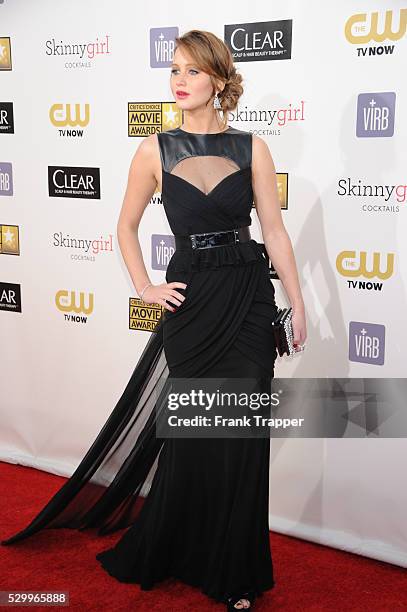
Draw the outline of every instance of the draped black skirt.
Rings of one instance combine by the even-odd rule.
[[[185,300],[175,313],[166,310],[149,340],[118,403],[74,473],[27,527],[1,543],[8,546],[43,529],[62,527],[78,529],[97,528],[99,536],[128,527],[114,546],[97,554],[97,559],[108,573],[119,581],[138,583],[142,589],[149,590],[159,581],[172,577],[197,587],[218,602],[251,589],[259,595],[274,585],[268,521],[270,438],[158,438],[155,434],[160,394],[165,394],[168,377],[249,377],[272,380],[276,353],[271,324],[275,314],[274,287],[269,278],[268,266],[259,243],[252,241],[218,249],[216,264],[195,266],[176,265],[186,258],[173,257],[167,269],[166,281],[186,281]],[[139,496],[147,480],[152,483],[140,510]]]

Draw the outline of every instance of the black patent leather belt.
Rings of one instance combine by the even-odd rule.
[[[174,235],[175,241],[176,249],[190,248],[195,249],[209,248],[242,242],[249,241],[251,238],[249,226],[225,231],[186,235],[185,236],[179,235]]]

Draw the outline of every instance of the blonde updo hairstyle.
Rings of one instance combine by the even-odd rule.
[[[213,33],[206,31],[193,29],[187,32],[183,35],[175,38],[175,50],[178,48],[185,51],[192,57],[198,68],[210,76],[213,87],[213,97],[216,92],[216,80],[219,80],[225,84],[223,91],[218,93],[218,97],[221,105],[221,109],[214,109],[218,116],[222,130],[226,128],[227,124],[228,112],[234,110],[237,106],[238,101],[243,92],[243,88],[241,84],[243,78],[236,70],[231,52],[225,43]],[[219,115],[222,111],[222,117]]]

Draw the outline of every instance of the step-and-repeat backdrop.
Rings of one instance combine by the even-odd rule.
[[[1,459],[70,475],[111,412],[162,312],[139,301],[118,247],[116,225],[125,190],[130,161],[145,135],[179,126],[183,119],[168,85],[175,36],[194,28],[212,31],[226,42],[244,79],[245,91],[235,112],[229,113],[229,124],[261,136],[267,141],[275,163],[282,214],[293,244],[307,313],[308,333],[306,352],[277,362],[276,377],[406,377],[406,281],[406,118],[407,90],[405,72],[407,10],[398,2],[349,1],[328,6],[321,0],[308,4],[295,0],[278,5],[245,1],[217,3],[216,8],[156,2],[150,11],[127,0],[114,3],[102,1],[1,0],[0,7],[0,193]],[[407,445],[403,439],[272,439],[270,528],[407,566],[405,508],[407,501],[402,470]],[[143,215],[139,237],[151,282],[164,283],[166,267],[175,247],[163,208],[160,193],[156,190]],[[253,206],[252,236],[262,243],[260,224]],[[275,279],[277,303],[287,305],[285,292]]]

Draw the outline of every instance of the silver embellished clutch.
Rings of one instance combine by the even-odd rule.
[[[280,356],[286,354],[290,356],[295,353],[293,342],[292,315],[292,307],[287,308],[278,308],[275,319],[272,322],[273,331],[277,350]]]

